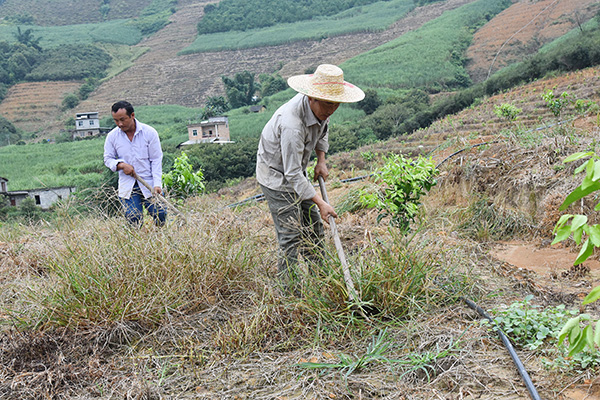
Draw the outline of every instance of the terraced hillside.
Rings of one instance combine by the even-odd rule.
[[[178,2],[178,10],[172,17],[172,23],[148,40],[139,44],[153,49],[136,61],[136,65],[102,85],[89,99],[87,108],[104,108],[117,98],[127,98],[135,104],[177,104],[195,107],[202,107],[207,97],[222,94],[223,88],[220,76],[225,75],[230,76],[246,70],[259,74],[279,70],[283,77],[302,72],[307,68],[325,62],[337,64],[419,27],[424,23],[439,16],[446,11],[474,1],[470,0],[450,0],[418,8],[387,31],[376,33],[361,33],[328,38],[318,42],[303,42],[263,48],[177,56],[177,52],[189,45],[195,38],[195,23],[200,19],[203,5],[207,3],[187,0]]]
[[[222,75],[230,75],[247,70],[257,74],[278,71],[284,78],[324,62],[337,64],[417,28],[447,11],[469,3],[475,0],[448,0],[417,8],[385,32],[353,34],[329,38],[316,42],[312,41],[262,48],[177,56],[178,52],[188,46],[196,38],[196,23],[202,18],[203,6],[215,0],[179,0],[176,13],[171,16],[171,23],[151,37],[139,43],[137,47],[151,49],[136,60],[133,66],[102,84],[88,99],[78,106],[79,111],[99,110],[102,115],[115,100],[126,98],[136,105],[176,104],[193,107],[201,107],[209,96],[223,94]],[[595,14],[594,1],[545,0],[532,3],[526,0],[520,0],[493,19],[477,33],[468,54],[470,59],[469,70],[474,80],[479,80],[486,75],[490,67],[496,68],[520,59],[524,51],[529,52],[583,22]],[[9,118],[18,128],[28,131],[32,126],[38,127],[39,121],[33,119],[29,109],[20,105],[21,98],[12,96],[17,92],[12,91],[0,105],[0,110],[12,110]],[[65,93],[59,85],[51,85],[44,90],[57,89],[54,95],[47,94],[44,101],[50,102],[56,116],[55,120],[47,119],[48,125],[43,129],[50,136],[55,135],[72,112],[57,114]],[[8,0],[2,6],[20,10],[20,3]],[[139,8],[147,4],[141,0],[131,4]],[[34,88],[31,96],[38,96]],[[26,85],[22,88],[35,87]]]
[[[544,0],[536,2],[524,1],[518,1],[494,18],[476,33],[472,44],[468,50],[467,56],[470,60],[468,69],[473,81],[480,82],[484,80],[491,74],[513,62],[522,60],[524,55],[535,53],[545,44],[561,36],[592,18],[600,8],[599,3],[595,0]]]
[[[0,114],[9,120],[17,127],[25,132],[34,133],[41,138],[50,138],[57,132],[64,127],[60,119],[61,113],[61,102],[64,96],[77,90],[80,86],[80,82],[71,81],[69,82],[33,82],[17,84],[10,89],[4,101],[0,103]]]

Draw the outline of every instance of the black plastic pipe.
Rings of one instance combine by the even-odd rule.
[[[490,321],[490,322],[499,335],[503,343],[509,352],[528,390],[530,395],[533,400],[541,400],[541,399],[529,376],[510,341],[494,321],[483,309],[473,302],[463,297],[460,298],[471,308],[479,313],[484,318]]]

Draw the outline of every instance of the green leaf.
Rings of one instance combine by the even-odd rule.
[[[563,160],[563,163],[571,162],[577,160],[593,155],[595,153],[590,151],[591,152],[581,152],[575,153],[567,157]]]
[[[600,161],[596,160],[594,163],[594,169],[593,176],[593,180],[596,181],[600,179]]]
[[[599,319],[596,323],[595,330],[594,339],[594,343],[599,346],[600,346],[600,321]]]
[[[571,229],[570,226],[564,226],[557,231],[556,234],[555,238],[551,244],[553,245],[564,240],[568,239],[571,233]]]
[[[584,349],[587,344],[587,338],[588,332],[590,328],[589,326],[586,326],[582,332],[576,337],[574,343],[572,343],[570,347],[569,356],[572,356],[579,353]]]
[[[590,237],[591,242],[592,242],[595,247],[600,247],[600,225],[596,224],[597,225],[588,226],[586,231]]]
[[[597,181],[588,187],[584,189],[580,186],[578,187],[572,192],[568,195],[562,204],[559,208],[560,211],[564,211],[569,205],[578,200],[597,190],[600,190],[600,181]]]
[[[587,239],[584,243],[577,258],[574,263],[574,265],[579,265],[592,255],[594,250],[594,247],[589,239]]]
[[[558,342],[559,344],[563,342],[568,335],[569,335],[573,328],[579,325],[580,321],[580,317],[579,316],[569,319],[567,322],[563,327],[559,333],[559,337]]]
[[[597,286],[585,297],[581,305],[585,305],[591,303],[600,299],[600,286]]]
[[[573,231],[573,232],[577,230],[587,223],[588,217],[584,215],[575,215],[571,223],[571,231]]]

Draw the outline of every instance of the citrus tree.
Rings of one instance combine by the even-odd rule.
[[[202,170],[194,172],[192,166],[186,153],[182,152],[180,156],[175,159],[173,167],[168,173],[163,174],[163,182],[168,192],[175,197],[181,199],[196,195],[201,193],[205,190],[204,177]]]
[[[391,224],[407,232],[410,225],[418,215],[421,197],[427,193],[437,182],[435,178],[439,172],[436,168],[432,159],[420,156],[415,160],[409,159],[397,154],[393,154],[388,157],[384,156],[385,165],[375,173],[375,181],[383,186],[381,191],[375,193],[366,191],[361,192],[361,201],[367,208],[376,208],[380,210],[378,221],[387,216],[391,216]]]
[[[555,236],[552,245],[568,239],[571,235],[574,241],[582,247],[573,265],[579,265],[589,258],[596,247],[600,247],[600,224],[589,224],[588,216],[580,214],[564,214],[559,220],[554,229]],[[589,314],[583,313],[570,319],[559,333],[559,344],[568,339],[569,349],[569,356],[582,352],[587,348],[593,351],[600,345],[600,321],[594,322]],[[594,151],[576,153],[566,158],[563,162],[567,163],[588,158],[581,166],[576,169],[575,174],[585,172],[585,176],[580,186],[567,196],[559,209],[563,212],[571,204],[591,194],[600,190],[600,158]],[[584,299],[582,303],[584,305],[600,300],[600,286],[593,289]],[[600,202],[594,208],[595,212],[600,210]]]

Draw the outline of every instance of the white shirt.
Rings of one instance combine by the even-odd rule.
[[[152,187],[162,187],[162,161],[163,155],[158,134],[156,130],[149,125],[141,123],[136,119],[136,130],[132,140],[130,141],[126,133],[117,127],[108,133],[105,141],[104,150],[104,164],[115,173],[118,162],[124,162],[133,166],[137,175],[145,181]],[[127,175],[121,170],[119,170],[119,182],[118,187],[119,197],[129,199],[136,180],[134,177]],[[153,195],[145,186],[140,183],[139,186],[146,199]]]
[[[277,110],[263,129],[260,140],[257,155],[256,177],[259,183],[273,190],[297,193],[304,200],[313,198],[317,193],[307,176],[306,170],[313,150],[328,151],[328,121],[319,121],[310,108],[308,97],[302,94],[298,94]]]

